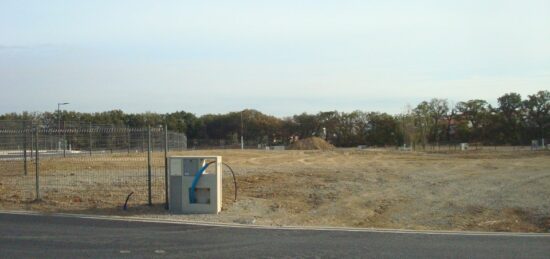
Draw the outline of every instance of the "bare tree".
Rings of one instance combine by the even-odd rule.
[[[541,139],[544,139],[545,135],[544,128],[550,124],[550,91],[540,91],[535,94],[529,95],[527,100],[524,103],[525,107],[527,110],[528,120],[530,124],[535,125],[538,129]]]
[[[483,126],[486,118],[489,111],[488,104],[485,100],[476,99],[463,102],[459,102],[457,105],[457,109],[460,113],[461,117],[469,122],[469,126],[471,130],[470,134],[474,136],[472,138],[478,141],[483,138]]]
[[[423,149],[425,149],[428,142],[428,136],[433,126],[433,122],[431,118],[431,114],[430,105],[428,102],[424,101],[417,105],[417,107],[413,110],[415,117],[415,123],[418,130],[418,137],[422,145]]]
[[[457,114],[457,109],[455,105],[451,105],[452,108],[450,108],[445,117],[446,121],[446,140],[450,142],[451,140],[451,135],[454,133],[453,130],[452,126]]]
[[[440,129],[441,127],[440,122],[442,121],[449,110],[448,103],[446,99],[442,99],[432,98],[428,104],[429,112],[429,114],[432,120],[432,128],[431,130],[434,137],[435,142],[436,140],[436,145],[439,146],[440,134]]]

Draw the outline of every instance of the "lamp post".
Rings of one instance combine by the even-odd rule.
[[[62,102],[64,103],[57,103],[58,109],[57,108],[58,116],[58,130],[62,129],[61,128],[61,115],[60,106],[64,105],[68,105],[70,103],[66,102]],[[64,157],[65,155],[65,145],[66,147],[65,143],[63,143],[64,147],[63,148]],[[62,143],[58,143],[58,151],[60,148],[60,144]],[[59,135],[61,135],[61,132],[59,132]],[[61,136],[58,137],[61,139]],[[64,139],[63,140],[64,142]]]
[[[243,121],[243,111],[241,111],[240,116],[241,114],[240,118],[241,116],[241,150],[244,150],[244,143],[243,130],[244,126]]]

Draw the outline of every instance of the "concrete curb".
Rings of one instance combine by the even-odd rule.
[[[231,223],[210,222],[181,220],[163,219],[140,217],[113,216],[101,215],[58,213],[49,213],[29,211],[13,210],[0,210],[0,214],[24,215],[39,216],[51,216],[71,218],[91,219],[98,220],[107,220],[131,222],[156,223],[163,224],[179,224],[212,227],[244,228],[249,229],[282,230],[295,230],[318,231],[332,231],[355,232],[380,233],[414,234],[429,235],[444,235],[467,236],[492,236],[515,237],[541,237],[550,238],[550,233],[536,233],[514,232],[489,232],[469,231],[419,230],[397,229],[360,228],[342,227],[326,227],[292,226],[275,226],[255,225]]]

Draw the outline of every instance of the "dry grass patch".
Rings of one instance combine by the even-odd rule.
[[[271,225],[310,225],[455,230],[549,232],[550,225],[550,152],[493,152],[489,150],[461,152],[448,151],[444,153],[380,151],[345,149],[337,149],[328,151],[310,150],[265,151],[253,150],[217,150],[181,152],[173,155],[219,155],[236,170],[239,188],[238,201],[233,201],[233,183],[229,174],[224,174],[224,206],[221,215],[192,215],[170,216],[162,209],[163,195],[162,167],[155,171],[155,201],[158,206],[151,208],[145,207],[142,157],[119,155],[89,162],[64,160],[61,165],[53,161],[45,161],[44,182],[56,183],[52,179],[64,179],[68,183],[78,180],[74,186],[46,187],[44,203],[31,203],[17,202],[21,195],[14,186],[28,184],[23,177],[4,177],[0,179],[0,207],[20,207],[41,210],[131,215],[144,214],[151,216],[226,222],[240,222]],[[120,208],[129,191],[136,191],[128,212],[122,212]],[[138,174],[135,178],[119,177]],[[163,161],[159,153],[154,158]]]

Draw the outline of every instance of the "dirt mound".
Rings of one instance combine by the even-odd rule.
[[[335,147],[324,140],[318,137],[312,137],[300,140],[299,140],[289,145],[288,148],[290,150],[331,150],[335,148]]]

